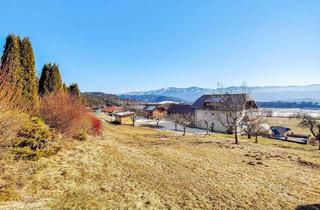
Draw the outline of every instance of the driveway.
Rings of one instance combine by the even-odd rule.
[[[156,126],[156,121],[151,119],[141,118],[140,118],[136,121],[136,125],[141,126],[145,126],[154,128],[162,130],[174,131],[178,131],[183,132],[183,128],[181,125],[177,125],[177,130],[175,130],[175,123],[171,122],[172,121],[163,120],[159,121],[159,127]],[[202,129],[194,128],[189,128],[189,126],[186,130],[186,132],[191,133],[195,133],[202,134],[206,133],[206,131]]]

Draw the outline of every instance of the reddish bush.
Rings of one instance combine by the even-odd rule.
[[[46,95],[42,98],[40,110],[40,114],[43,119],[47,125],[54,128],[58,131],[66,135],[71,135],[78,131],[83,125],[86,119],[87,112],[84,106],[79,99],[64,92],[57,92],[59,93],[54,93]]]
[[[91,133],[94,135],[100,135],[102,133],[103,129],[103,125],[101,120],[94,116],[92,116],[90,117],[91,127]]]

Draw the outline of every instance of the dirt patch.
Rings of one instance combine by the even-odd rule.
[[[320,167],[320,165],[309,161],[303,160],[299,158],[298,159],[297,161],[299,165],[305,166],[313,168],[315,168],[319,169]]]

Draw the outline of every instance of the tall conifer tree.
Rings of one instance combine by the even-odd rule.
[[[26,100],[27,103],[37,105],[38,103],[38,88],[36,76],[35,65],[35,59],[33,50],[32,45],[29,38],[23,38],[20,43],[20,60],[23,78],[22,77],[23,81],[22,97]]]
[[[61,77],[59,69],[57,65],[56,64],[48,63],[50,64],[45,64],[42,70],[41,76],[39,82],[39,92],[40,96],[42,96],[48,93],[63,91],[63,86]]]
[[[70,94],[76,96],[78,98],[80,98],[80,91],[79,87],[77,83],[72,83],[69,87],[68,89],[69,93]]]
[[[62,86],[63,92],[68,92],[68,88],[64,82],[63,84],[63,88]]]
[[[13,34],[11,34],[7,36],[3,54],[1,58],[0,75],[0,82],[2,83],[6,82],[11,85],[14,90],[15,95],[16,97],[20,97],[22,93],[23,83],[22,75],[23,75],[20,62],[20,38]]]

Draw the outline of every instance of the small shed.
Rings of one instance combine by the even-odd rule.
[[[123,125],[129,125],[133,124],[132,117],[134,113],[133,112],[125,111],[126,112],[122,112],[114,113],[115,118],[115,122],[116,122]]]
[[[290,131],[291,129],[287,127],[281,126],[271,126],[272,135],[275,137],[279,138],[281,137],[285,137],[286,132]]]

